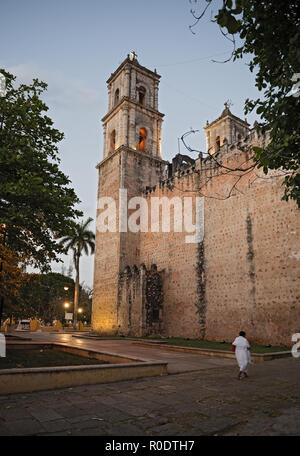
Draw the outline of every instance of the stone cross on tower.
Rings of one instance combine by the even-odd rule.
[[[136,53],[134,52],[136,51],[131,51],[130,54],[130,60],[132,61],[137,60],[137,56],[138,57]]]
[[[228,100],[224,103],[225,109],[229,109],[233,104],[231,101],[232,100]]]

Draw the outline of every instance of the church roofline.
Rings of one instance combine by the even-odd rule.
[[[137,59],[131,60],[129,56],[129,54],[124,61],[120,64],[118,68],[114,71],[106,82],[108,84],[112,82],[126,65],[129,64],[137,67],[141,70],[149,74],[153,77],[153,76],[160,80],[161,76],[155,71],[154,72],[143,66],[139,64],[138,60]]]
[[[224,119],[228,117],[230,117],[248,127],[249,129],[250,125],[247,121],[245,121],[238,117],[232,114],[228,107],[226,108],[219,117],[210,123],[209,123],[203,128],[206,129],[210,128],[214,125]]]

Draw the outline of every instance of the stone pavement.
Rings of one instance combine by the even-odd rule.
[[[299,388],[300,368],[300,359],[291,358],[268,361],[251,366],[250,377],[241,381],[236,380],[237,367],[231,360],[209,359],[201,355],[187,355],[194,357],[194,361],[184,363],[179,357],[176,364],[181,365],[181,372],[162,377],[156,377],[106,384],[84,386],[43,392],[14,394],[0,397],[0,436],[11,435],[47,435],[134,436],[189,436],[212,435],[300,435],[300,392]],[[161,359],[160,355],[172,359],[174,370],[178,353],[152,349],[157,355],[154,359]],[[156,355],[149,348],[134,347],[148,352],[147,357]],[[223,364],[213,364],[222,360]]]
[[[191,354],[180,352],[165,351],[160,349],[146,348],[141,346],[133,345],[133,341],[124,339],[94,340],[83,338],[72,337],[72,334],[58,333],[22,333],[16,334],[21,336],[30,338],[34,341],[49,342],[57,342],[82,348],[95,349],[112,354],[117,354],[140,359],[147,361],[160,361],[168,363],[168,372],[172,374],[212,368],[220,366],[236,366],[235,360],[231,359],[218,358],[203,355]]]

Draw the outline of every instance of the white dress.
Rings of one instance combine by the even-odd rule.
[[[249,364],[251,363],[250,352],[251,351],[247,348],[250,348],[249,342],[246,338],[242,336],[239,336],[234,340],[233,345],[237,346],[236,347],[235,352],[237,361],[241,372],[246,372]]]

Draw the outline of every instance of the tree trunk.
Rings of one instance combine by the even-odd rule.
[[[0,302],[0,329],[2,325],[2,319],[4,304],[4,299],[1,295]]]
[[[75,257],[75,264],[76,276],[75,283],[74,302],[74,309],[73,322],[73,326],[74,330],[76,330],[77,322],[77,316],[79,297],[79,263],[80,255],[77,254]]]
[[[0,298],[0,329],[1,329],[3,313],[4,303],[4,298],[2,295]],[[6,240],[6,225],[2,224],[1,227],[2,228],[4,227],[3,241],[3,245],[5,248]],[[3,261],[1,261],[0,264],[0,272],[4,271],[3,270]]]

